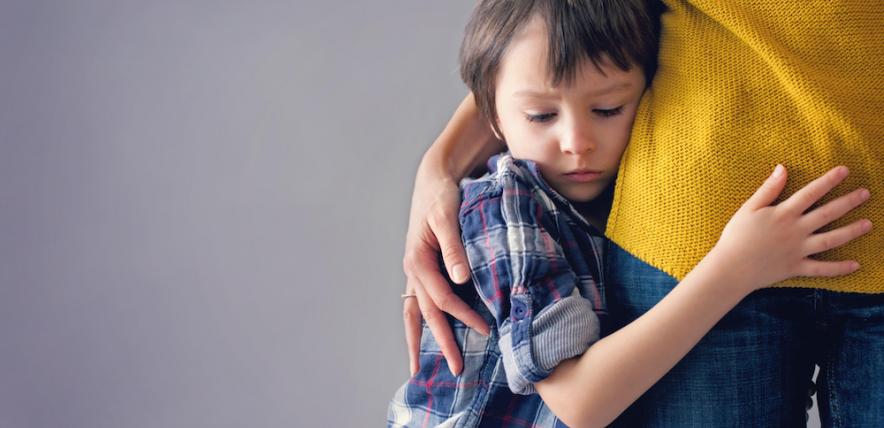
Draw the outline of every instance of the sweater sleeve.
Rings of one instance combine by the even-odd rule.
[[[534,383],[545,379],[561,361],[582,354],[599,336],[599,320],[589,300],[581,296],[577,288],[578,279],[568,263],[559,242],[554,239],[555,221],[546,211],[532,188],[514,174],[502,174],[500,180],[500,188],[465,201],[460,216],[463,239],[471,269],[473,282],[483,302],[494,316],[500,337],[498,342],[510,391],[519,394],[535,394]]]

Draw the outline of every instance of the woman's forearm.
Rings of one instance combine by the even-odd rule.
[[[471,92],[463,100],[442,132],[425,154],[421,164],[421,168],[442,169],[441,173],[449,175],[456,180],[463,178],[471,171],[480,166],[488,157],[502,150],[505,146],[493,134],[489,125],[486,120],[482,118],[477,108]]]
[[[610,423],[684,357],[714,325],[746,295],[751,288],[738,283],[742,278],[723,278],[714,260],[704,260],[676,287],[654,307],[632,323],[593,344],[582,356],[562,362],[546,380],[534,384],[545,402],[568,426],[583,427],[605,426]]]

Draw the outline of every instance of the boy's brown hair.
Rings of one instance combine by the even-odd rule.
[[[545,21],[548,35],[548,69],[553,86],[573,79],[582,60],[587,58],[598,67],[604,55],[619,68],[626,71],[634,64],[642,67],[647,82],[652,79],[656,65],[659,8],[647,4],[647,0],[480,0],[477,5],[466,28],[460,51],[460,72],[463,80],[474,95],[478,109],[490,122],[495,131],[502,136],[496,122],[495,94],[497,75],[504,54],[514,35],[536,15]]]

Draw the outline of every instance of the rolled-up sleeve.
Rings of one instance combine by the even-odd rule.
[[[556,221],[549,213],[544,200],[519,175],[503,174],[495,189],[465,200],[460,213],[463,240],[471,268],[473,281],[481,298],[496,320],[499,337],[499,345],[510,390],[518,394],[536,393],[533,384],[546,378],[561,361],[582,354],[599,336],[599,320],[590,301],[579,294],[577,287],[578,279],[566,259],[560,242],[555,239]]]

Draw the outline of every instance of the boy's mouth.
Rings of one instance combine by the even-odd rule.
[[[566,178],[572,181],[582,183],[594,181],[602,177],[602,172],[586,169],[579,169],[563,174]]]

